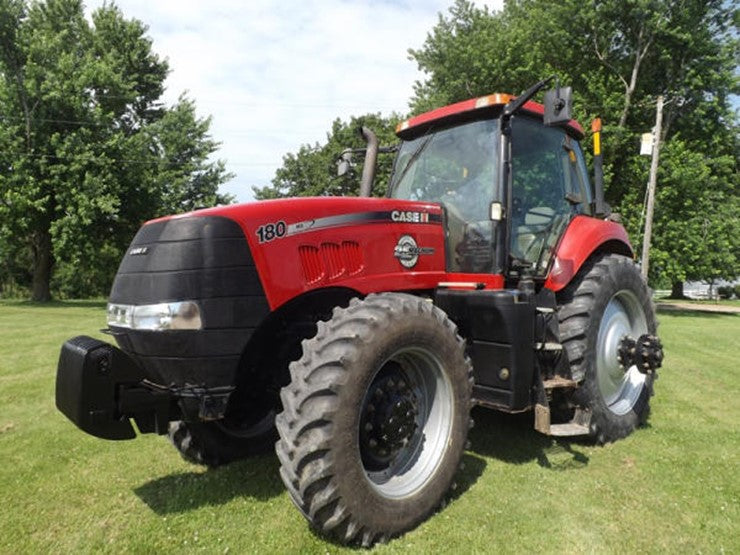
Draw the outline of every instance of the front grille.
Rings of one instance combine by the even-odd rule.
[[[269,313],[269,306],[244,234],[236,222],[227,217],[194,217],[158,221],[144,226],[138,232],[120,265],[110,295],[110,302],[137,305],[186,300],[195,300],[200,304],[203,330],[148,331],[115,328],[115,336],[121,349],[136,357],[152,378],[165,383],[202,383],[210,385],[224,385],[232,382],[240,358],[253,332]]]

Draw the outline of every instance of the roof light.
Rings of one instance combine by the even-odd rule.
[[[490,96],[484,96],[486,97],[481,97],[476,100],[475,105],[475,109],[480,108],[488,106],[490,103]]]

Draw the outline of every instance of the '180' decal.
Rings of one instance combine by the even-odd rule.
[[[256,230],[256,234],[260,243],[272,241],[273,240],[285,236],[287,229],[285,222],[279,220],[278,222],[265,224],[261,226]]]

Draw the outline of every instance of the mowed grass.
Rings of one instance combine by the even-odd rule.
[[[659,315],[667,359],[657,384],[650,425],[622,441],[601,448],[577,441],[556,441],[533,432],[531,415],[508,416],[476,409],[471,448],[449,504],[416,529],[375,549],[380,552],[567,552],[623,553],[630,552],[740,552],[740,382],[739,357],[740,316],[675,312]],[[44,305],[0,300],[0,553],[76,552],[334,552],[346,549],[314,534],[288,498],[279,477],[276,457],[263,456],[211,471],[185,463],[163,437],[149,435],[125,442],[101,441],[78,431],[54,406],[55,367],[60,346],[65,339],[81,333],[101,337],[105,303],[82,301]]]
[[[714,306],[724,306],[738,308],[740,309],[740,299],[736,298],[730,299],[718,299],[706,300],[708,299],[698,300],[692,299],[676,300],[668,298],[660,298],[655,301],[660,304],[665,303],[669,304],[673,303],[677,303],[701,306],[703,305]]]

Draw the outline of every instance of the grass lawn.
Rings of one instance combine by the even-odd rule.
[[[476,409],[472,441],[454,496],[448,506],[412,532],[375,549],[380,552],[615,552],[740,552],[740,347],[740,316],[675,312],[659,317],[667,359],[657,384],[650,425],[622,441],[601,448],[575,441],[556,441],[533,432],[531,415],[509,416]],[[55,365],[62,341],[81,333],[97,336],[104,321],[104,303],[83,301],[44,305],[0,300],[0,549],[0,553],[147,552],[333,552],[345,550],[313,534],[282,488],[275,456],[259,457],[211,471],[185,463],[163,437],[148,435],[129,442],[100,441],[77,430],[54,406]]]

